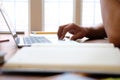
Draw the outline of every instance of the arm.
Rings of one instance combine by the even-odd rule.
[[[101,25],[98,25],[94,27],[86,28],[88,32],[87,33],[86,37],[90,38],[91,39],[101,39],[107,37],[106,34],[103,24],[99,24]]]
[[[108,35],[109,42],[114,43],[115,46],[120,47],[120,0],[101,0],[101,8],[103,20],[103,23],[106,31],[107,37]]]

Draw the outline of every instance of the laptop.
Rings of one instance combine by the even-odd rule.
[[[98,47],[101,46],[102,46],[102,44],[100,45],[93,44],[91,45],[87,44],[84,44],[80,45],[50,45],[44,45],[40,47],[24,47],[20,50],[11,58],[7,61],[6,62],[3,66],[1,70],[4,72],[45,72],[43,73],[49,72],[53,73],[64,72],[76,72],[98,74],[109,74],[120,75],[120,50],[117,48],[107,45],[103,45],[103,47]]]
[[[58,40],[58,39],[56,34],[52,35],[54,34],[50,35],[39,35],[31,34],[28,36],[24,36],[22,37],[17,35],[15,28],[10,19],[8,15],[6,10],[5,9],[4,10],[2,6],[0,9],[0,11],[6,24],[7,25],[10,32],[11,33],[14,40],[18,47],[23,47],[24,46],[28,47],[34,44],[39,45],[39,44],[50,43],[60,43],[60,44],[64,42],[65,41]],[[76,43],[78,42],[70,41],[71,44],[72,42]]]

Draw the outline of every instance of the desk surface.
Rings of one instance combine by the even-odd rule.
[[[62,80],[65,78],[63,77],[67,77],[65,75],[61,73],[62,74],[41,74],[43,73],[37,74],[33,74],[31,73],[27,74],[23,73],[19,74],[18,73],[12,74],[4,74],[0,72],[0,80]],[[0,37],[0,39],[4,38],[8,38],[10,40],[6,42],[1,42],[0,45],[0,51],[6,52],[7,54],[5,56],[5,60],[7,60],[14,54],[15,54],[16,51],[19,50],[16,45],[11,36],[12,35],[5,34],[1,34]],[[105,75],[107,76],[99,75],[88,74],[78,73],[70,73],[68,74],[73,74],[76,75],[76,76],[70,76],[72,75],[69,75],[70,78],[73,77],[73,80],[75,78],[76,80],[76,77],[77,76],[77,79],[79,75],[79,79],[81,75],[83,78],[87,78],[98,79],[108,77],[113,77],[110,75]],[[109,42],[105,40],[93,40],[91,41],[86,41],[89,42],[95,42],[93,43],[100,42],[98,43],[102,42],[100,43],[105,42]],[[2,65],[1,63],[0,68]],[[68,78],[66,79],[68,80]],[[77,80],[79,80],[78,78]]]

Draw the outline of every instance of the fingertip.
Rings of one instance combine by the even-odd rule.
[[[72,36],[71,39],[72,40],[76,40],[78,38],[76,36]]]
[[[58,39],[62,40],[64,39],[64,38],[63,36]]]

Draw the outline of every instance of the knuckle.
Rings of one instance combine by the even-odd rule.
[[[62,28],[62,26],[59,26],[59,28]]]
[[[59,26],[59,29],[63,29],[65,27],[63,26]]]
[[[71,26],[75,25],[75,23],[71,23]]]
[[[72,23],[70,25],[72,26],[76,24]]]
[[[66,26],[64,29],[65,32],[69,30],[68,26],[67,28]]]

